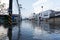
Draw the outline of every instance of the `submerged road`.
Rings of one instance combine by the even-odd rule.
[[[52,23],[52,24],[41,22],[41,23],[34,21],[36,22],[26,21],[22,21],[20,24],[20,26],[15,26],[13,29],[12,36],[12,40],[60,40],[60,25],[59,25]]]
[[[11,33],[12,31],[12,36],[10,36],[10,39],[12,37],[12,39],[10,40],[60,40],[60,25],[59,25],[52,23],[52,24],[41,22],[41,23],[34,21],[36,22],[28,21],[22,21],[20,24],[13,27]],[[6,28],[5,27],[5,29],[6,29]],[[1,32],[1,31],[0,30],[0,32]]]

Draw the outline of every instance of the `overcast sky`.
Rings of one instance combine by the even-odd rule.
[[[32,4],[36,1],[34,0],[19,0],[19,4],[22,4],[21,15],[24,17],[22,18],[28,17],[33,13],[33,9]],[[17,3],[16,5],[16,0],[13,0],[13,9],[14,13],[13,11],[14,14],[18,14]]]
[[[19,0],[19,3],[21,3],[23,8],[21,10],[23,11],[21,11],[23,16],[28,17],[33,13],[35,12],[36,14],[40,12],[42,12],[42,10],[41,6],[43,6],[43,11],[50,10],[55,10],[60,11],[60,0]]]
[[[21,12],[21,13],[23,17],[28,17],[33,13],[35,12],[36,14],[40,12],[42,12],[42,10],[41,6],[43,6],[43,11],[50,10],[50,9],[60,11],[60,0],[19,0],[19,3],[22,4],[23,9],[22,7]],[[16,5],[16,0],[13,0],[13,9],[14,13],[13,11],[14,14],[18,14],[17,3]],[[2,0],[2,2],[4,2],[8,3],[8,0]]]
[[[60,0],[37,0],[37,1],[33,3],[34,12],[37,13],[41,12],[42,10],[41,6],[43,6],[43,11],[50,10],[50,9],[60,11]]]
[[[35,1],[36,3],[36,0],[19,0],[19,3],[23,5],[22,6],[23,8],[21,10],[22,14],[24,17],[28,17],[33,13],[33,9],[32,5]]]

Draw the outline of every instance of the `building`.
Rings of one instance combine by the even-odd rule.
[[[41,13],[40,12],[40,17],[44,19],[50,18],[50,14],[53,14],[55,12],[52,10],[48,10],[46,11],[45,11]]]
[[[55,11],[54,14],[50,14],[50,18],[47,20],[50,22],[56,22],[54,23],[59,22],[60,24],[60,11]]]
[[[12,14],[12,23],[18,23],[20,19],[19,16],[21,15],[16,14]],[[0,24],[4,24],[5,18],[5,16],[9,16],[7,15],[0,15]],[[8,20],[7,17],[6,20]]]
[[[12,22],[13,24],[18,23],[20,23],[18,22],[22,20],[23,19],[18,17],[21,15],[17,14],[12,14]]]
[[[33,15],[33,17],[35,20],[42,21],[40,20],[49,21],[53,21],[51,22],[56,21],[60,21],[60,11],[48,10],[43,12],[42,12],[38,14]]]
[[[51,22],[60,22],[60,11],[49,10],[36,14],[34,14],[31,18],[35,20],[36,21],[40,21]]]

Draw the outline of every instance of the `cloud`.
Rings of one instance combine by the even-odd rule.
[[[42,10],[41,6],[45,4],[43,3],[47,3],[48,0],[38,0],[34,3],[32,4],[34,5],[32,5],[34,9],[35,14],[36,13],[39,13],[41,10],[42,12]]]
[[[43,11],[50,10],[50,9],[55,10],[60,10],[59,8],[60,6],[59,2],[60,4],[60,0],[56,1],[58,0],[38,0],[32,4],[33,10],[36,14],[37,13],[42,12],[42,10],[41,6],[43,6]]]
[[[33,2],[33,6],[40,4],[46,3],[48,0],[37,0],[34,4]]]

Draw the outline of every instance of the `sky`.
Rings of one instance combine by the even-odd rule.
[[[33,9],[32,4],[37,0],[19,0],[19,4],[23,5],[21,6],[23,7],[19,10],[21,10],[21,14],[23,18],[27,17],[28,19],[29,15],[30,17],[33,12]],[[17,3],[16,5],[16,0],[13,0],[13,12],[14,14],[18,14]]]
[[[51,9],[53,10],[60,11],[60,0],[37,0],[37,1],[33,3],[34,12],[37,13],[48,10],[52,10]],[[43,6],[43,9],[40,7]]]
[[[60,0],[19,0],[19,4],[22,4],[21,14],[23,17],[23,18],[31,16],[34,12],[35,13],[37,14],[43,11],[50,10],[53,10],[60,11]],[[17,3],[16,5],[16,0],[13,0],[13,12],[14,14],[18,14]],[[9,2],[5,0],[1,2],[5,2],[4,1],[7,3]],[[43,6],[43,10],[42,10],[41,6]]]
[[[22,6],[21,12],[24,17],[28,17],[32,15],[33,11],[33,7],[32,6],[33,3],[37,1],[35,0],[19,0],[19,3],[23,5]]]
[[[43,11],[50,10],[53,10],[60,11],[60,0],[19,0],[19,3],[22,4],[23,9],[22,7],[21,12],[21,13],[23,17],[28,17],[32,15],[34,13],[38,14],[39,13]],[[41,6],[43,6],[43,10],[42,10]]]

